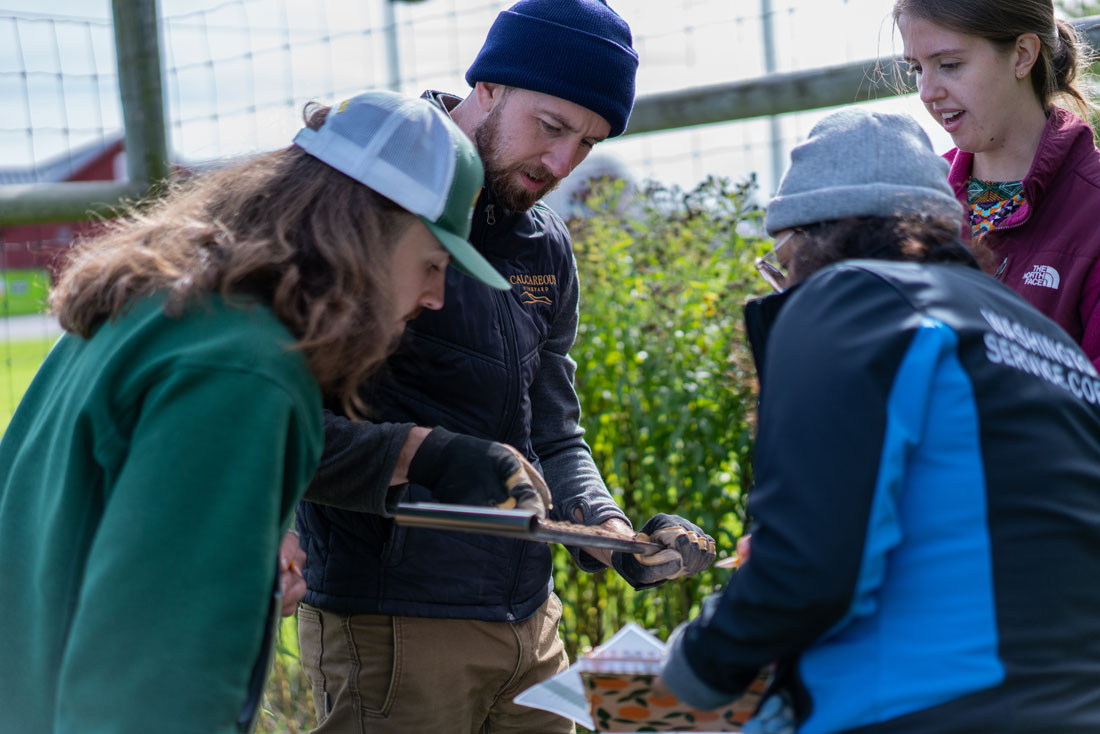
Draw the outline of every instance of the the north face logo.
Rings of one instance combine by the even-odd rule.
[[[1033,270],[1023,276],[1023,280],[1026,285],[1040,286],[1055,289],[1059,288],[1060,282],[1059,272],[1052,267],[1043,265],[1034,265]]]

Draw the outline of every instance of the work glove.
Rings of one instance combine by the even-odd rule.
[[[546,517],[549,509],[553,507],[549,488],[539,471],[516,449],[508,444],[498,444],[510,451],[519,462],[522,468],[522,473],[514,474],[507,479],[505,483],[510,495],[509,499],[499,505],[505,508],[515,507],[519,509],[534,510],[539,518]]]
[[[612,565],[621,576],[636,589],[650,588],[670,579],[692,576],[708,567],[715,559],[716,549],[714,540],[699,527],[681,517],[659,513],[651,518],[637,535],[635,539],[657,543],[665,548],[650,555],[631,554],[617,551],[612,554]]]
[[[435,499],[444,503],[513,507],[535,510],[543,518],[550,506],[550,492],[538,472],[518,451],[508,445],[451,432],[437,426],[428,434],[410,462],[407,474],[409,480],[427,488]]]

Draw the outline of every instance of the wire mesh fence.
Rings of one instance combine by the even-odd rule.
[[[475,57],[495,16],[512,0],[339,1],[289,0],[160,0],[159,39],[167,147],[174,165],[195,169],[286,144],[301,125],[301,108],[310,100],[332,103],[368,87],[388,87],[413,95],[430,88],[466,94],[465,70]],[[108,0],[10,0],[0,6],[0,97],[8,103],[0,125],[0,186],[126,180],[128,170],[111,4]],[[685,89],[708,87],[891,55],[901,49],[890,20],[891,0],[621,0],[611,3],[630,24],[641,61],[636,88],[641,101]],[[598,156],[632,177],[687,187],[712,174],[740,180],[756,176],[761,204],[774,189],[790,151],[827,110],[817,110],[629,135],[600,144]],[[4,316],[40,312],[49,262],[76,237],[95,229],[95,220],[13,226],[0,206],[0,284]],[[868,78],[846,102],[863,102],[916,115],[928,129],[938,149],[949,147],[947,135],[928,120],[913,97],[895,97]],[[6,319],[0,325],[0,342],[16,339]]]
[[[414,3],[245,0],[198,3],[163,0],[161,14],[165,91],[171,150],[177,161],[198,163],[281,146],[298,126],[301,106],[310,99],[333,101],[370,86],[387,86],[412,94],[430,87],[463,93],[468,89],[462,75],[475,56],[495,15],[509,3],[449,0]],[[638,78],[639,96],[873,57],[889,50],[889,0],[790,0],[773,4],[754,0],[673,0],[622,2],[618,10],[631,24],[641,61]],[[0,13],[0,59],[0,88],[17,109],[0,127],[3,168],[39,168],[89,142],[102,141],[121,132],[117,81],[107,3],[60,3],[82,14]],[[696,163],[683,167],[681,145],[668,155],[660,152],[666,140],[659,132],[634,141],[613,141],[608,145],[646,176],[687,183],[709,173],[744,175],[751,167],[706,166],[711,138],[696,131],[684,137]],[[717,148],[757,151],[770,146],[749,123],[723,131]],[[774,68],[766,68],[763,34],[767,19],[771,21],[775,58]],[[797,141],[800,128],[796,125],[782,134]]]
[[[369,87],[389,87],[413,95],[430,88],[466,94],[465,70],[475,57],[494,18],[511,0],[428,0],[424,2],[273,0],[160,0],[159,9],[161,71],[168,151],[174,165],[195,168],[285,145],[301,124],[301,109],[308,100],[330,103]],[[111,4],[108,0],[40,0],[0,6],[0,97],[9,102],[0,123],[0,186],[86,181],[125,181],[128,171]],[[623,0],[612,4],[630,24],[641,61],[637,83],[638,97],[877,56],[883,52],[881,30],[888,25],[889,0]],[[600,155],[628,175],[687,187],[711,174],[740,179],[758,175],[764,195],[772,189],[777,171],[768,166],[806,133],[812,121],[797,113],[777,122],[759,119],[623,137],[600,145]],[[94,231],[96,220],[11,225],[0,208],[0,303],[0,360],[8,367],[0,393],[0,415],[5,423],[22,388],[13,343],[35,342],[30,359],[40,359],[56,332],[56,324],[40,315],[51,261],[76,237]]]

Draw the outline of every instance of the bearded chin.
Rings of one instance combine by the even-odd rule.
[[[534,206],[536,202],[556,187],[559,182],[555,181],[535,191],[531,191],[520,184],[513,182],[512,177],[520,170],[514,168],[501,173],[495,171],[486,173],[486,182],[499,203],[506,209],[517,212],[524,212]]]

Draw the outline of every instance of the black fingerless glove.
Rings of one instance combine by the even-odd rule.
[[[437,426],[428,434],[410,462],[407,474],[409,480],[427,488],[436,500],[446,503],[478,505],[500,504],[510,497],[505,482],[523,469],[515,456],[502,444],[448,431]]]

